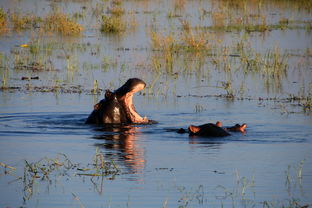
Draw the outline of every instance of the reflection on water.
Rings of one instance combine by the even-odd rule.
[[[94,139],[100,140],[94,145],[106,149],[105,153],[108,157],[123,163],[122,166],[126,166],[129,170],[130,173],[142,173],[145,165],[144,148],[140,146],[138,142],[140,135],[140,131],[141,127],[137,126],[129,125],[108,125],[102,128],[97,128],[96,131],[104,133],[102,134],[93,136]]]
[[[140,110],[148,113],[148,117],[159,121],[157,125],[119,125],[97,126],[83,124],[89,113],[86,106],[92,106],[92,96],[76,96],[60,95],[59,103],[53,110],[48,106],[55,100],[48,95],[32,96],[35,112],[26,112],[32,105],[21,102],[16,107],[22,113],[0,113],[0,161],[18,169],[17,176],[23,176],[24,159],[32,162],[48,156],[53,158],[57,153],[65,153],[72,161],[80,164],[79,168],[88,169],[94,155],[96,147],[103,153],[105,162],[115,162],[119,170],[118,174],[110,177],[75,175],[94,172],[71,170],[65,177],[60,167],[60,175],[48,182],[36,180],[32,197],[26,203],[30,206],[36,206],[37,201],[46,203],[40,207],[55,207],[53,201],[61,200],[61,204],[68,205],[67,201],[73,198],[73,194],[81,199],[85,206],[94,207],[101,205],[108,207],[113,203],[117,203],[116,207],[124,207],[131,196],[133,207],[161,207],[166,199],[174,206],[182,203],[179,199],[199,186],[205,191],[204,200],[211,202],[217,207],[221,201],[230,206],[232,202],[231,196],[224,199],[215,198],[223,189],[216,189],[220,185],[228,189],[232,188],[235,181],[234,171],[239,170],[241,177],[255,178],[255,190],[257,197],[254,202],[270,200],[274,194],[279,198],[289,198],[289,194],[285,188],[285,180],[284,173],[288,166],[297,167],[303,159],[306,159],[302,168],[302,188],[306,193],[311,190],[311,177],[308,173],[311,169],[310,136],[312,132],[310,127],[311,119],[300,114],[289,115],[287,120],[283,115],[266,110],[249,101],[227,103],[220,99],[191,97],[178,99],[175,104],[147,102],[142,97],[137,97],[135,102],[139,102]],[[226,138],[201,138],[175,133],[180,128],[185,128],[191,124],[201,124],[221,120],[226,125],[244,121],[248,124],[246,136],[236,132]],[[0,206],[4,207],[8,205],[17,207],[22,204],[23,191],[22,180],[8,184],[12,179],[2,174],[0,180],[1,201]],[[191,103],[198,103],[209,109],[195,113]],[[309,197],[301,196],[297,188],[290,191],[309,203]],[[12,111],[10,106],[2,104],[1,112]],[[194,201],[189,201],[195,208],[204,206]],[[240,198],[235,197],[236,207],[240,207]],[[244,179],[240,179],[239,190],[245,184]],[[292,181],[298,177],[290,171]],[[44,105],[40,100],[47,100]],[[47,108],[53,112],[46,112]],[[49,189],[49,193],[42,191]],[[69,105],[64,105],[65,100]],[[250,190],[249,185],[246,190]]]
[[[264,207],[264,202],[296,198],[301,199],[302,205],[311,204],[312,183],[311,126],[311,117],[300,114],[304,103],[295,100],[311,97],[312,82],[311,29],[311,4],[309,0],[293,1],[240,1],[218,0],[196,1],[175,0],[139,1],[31,0],[1,0],[0,5],[9,19],[13,13],[44,18],[51,12],[62,11],[70,18],[77,20],[85,29],[81,36],[70,37],[38,32],[43,28],[32,24],[31,29],[0,35],[0,70],[1,86],[12,87],[0,92],[0,161],[21,170],[15,174],[23,177],[24,160],[35,161],[44,157],[63,153],[82,164],[89,164],[97,146],[108,160],[112,160],[119,166],[121,174],[108,179],[101,177],[77,176],[75,169],[65,178],[63,172],[44,183],[38,179],[34,187],[38,190],[28,202],[23,201],[22,181],[14,182],[0,172],[0,207],[105,207]],[[110,126],[98,127],[83,124],[93,106],[103,95],[89,95],[91,89],[117,89],[127,78],[140,76],[148,85],[146,90],[135,100],[147,117],[160,121],[160,125],[140,126]],[[215,139],[193,138],[170,131],[165,128],[184,128],[191,124],[202,124],[218,120],[230,124],[243,121],[248,124],[247,134]],[[119,3],[124,10],[122,19],[132,20],[136,25],[135,31],[128,30],[120,35],[100,33],[102,16]],[[153,44],[153,38],[165,47],[156,48]],[[233,95],[235,99],[224,99],[220,95]],[[195,50],[202,42],[207,49]],[[285,191],[285,169],[289,180]],[[283,200],[275,207],[283,207]],[[292,98],[291,102],[281,98]],[[243,196],[246,204],[241,204]],[[236,190],[242,194],[235,195]],[[11,20],[9,26],[14,27]]]

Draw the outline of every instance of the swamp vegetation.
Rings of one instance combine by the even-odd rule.
[[[159,126],[185,124],[191,121],[199,122],[218,117],[229,119],[253,119],[254,123],[269,109],[285,117],[279,119],[272,116],[271,126],[260,124],[256,128],[255,140],[247,138],[249,155],[244,158],[239,155],[241,168],[250,171],[251,167],[259,170],[252,161],[242,164],[246,158],[267,158],[272,145],[285,155],[284,149],[274,146],[277,140],[288,148],[292,142],[287,138],[295,138],[293,151],[303,148],[300,144],[311,145],[311,141],[301,137],[309,137],[312,111],[312,0],[170,0],[46,0],[42,1],[24,0],[0,1],[0,91],[3,109],[9,109],[10,102],[18,97],[24,101],[32,98],[30,106],[42,111],[39,101],[57,111],[44,101],[51,97],[57,102],[71,102],[81,97],[83,105],[88,98],[90,106],[83,106],[88,110],[104,96],[105,89],[116,89],[131,77],[138,77],[146,82],[147,86],[138,97],[143,106],[161,106],[159,111],[154,110],[152,116],[169,120]],[[222,141],[205,142],[193,140],[178,149],[187,155],[184,161],[180,161],[181,155],[175,157],[178,162],[166,163],[175,144],[182,141],[157,127],[151,130],[140,127],[104,131],[97,128],[92,129],[95,139],[108,142],[100,145],[96,142],[96,152],[91,161],[73,162],[67,154],[75,145],[50,158],[40,156],[41,160],[17,159],[12,161],[8,155],[2,154],[0,180],[8,186],[15,184],[20,191],[14,192],[26,207],[41,207],[39,201],[48,201],[42,206],[94,207],[102,207],[106,205],[110,207],[145,207],[149,202],[133,199],[141,194],[138,190],[157,194],[162,201],[150,203],[151,207],[262,207],[271,208],[280,207],[295,208],[312,206],[311,193],[304,193],[304,187],[311,185],[311,173],[306,173],[311,170],[311,153],[307,153],[295,163],[276,157],[273,164],[267,163],[261,175],[240,173],[236,168],[233,174],[229,174],[230,168],[224,165],[225,171],[203,169],[199,174],[211,174],[213,179],[206,179],[207,184],[217,181],[218,185],[212,187],[192,182],[185,184],[187,180],[200,178],[177,164],[186,164],[201,167],[194,160],[206,161],[205,154],[221,162],[230,158],[214,152],[224,145],[228,154],[245,148],[235,136],[232,145]],[[21,135],[12,131],[15,121],[10,118],[22,119],[23,127],[15,132],[27,132],[35,128],[36,145],[41,144],[41,133],[46,131],[50,140],[50,134],[65,137],[72,134],[85,142],[88,127],[81,127],[85,114],[66,115],[77,119],[68,123],[58,123],[69,118],[61,114],[56,119],[44,114],[33,120],[30,115],[22,113],[24,109],[20,108],[21,113],[11,115],[1,109],[0,124],[0,139],[10,144],[6,139]],[[276,189],[287,189],[287,199],[271,198],[270,192],[266,193],[265,186],[256,181],[272,180],[276,177],[283,180],[282,185],[278,184]],[[72,199],[70,203],[64,198],[56,205],[46,199],[52,186],[61,187],[68,192],[69,185],[74,187],[70,192]],[[122,193],[122,201],[113,197],[119,195],[124,177],[130,187],[128,193]],[[91,203],[88,197],[93,197],[91,189],[100,196],[105,193],[105,205],[95,200]],[[137,142],[150,151],[165,151],[162,156],[147,155]],[[144,153],[159,166],[145,167]],[[282,121],[295,116],[293,128],[283,124]],[[185,106],[178,115],[168,112],[179,108],[182,99]],[[80,146],[84,156],[95,152]],[[148,180],[135,180],[136,174],[144,175]],[[297,134],[294,130],[302,123],[305,128]],[[190,144],[200,146],[199,150],[186,149]],[[168,147],[159,146],[165,136]],[[165,184],[172,175],[173,186]],[[156,139],[146,143],[146,135]],[[75,193],[82,187],[87,187],[85,192]],[[105,185],[112,188],[112,192],[105,192]],[[236,106],[237,115],[228,109]],[[205,156],[195,156],[191,154],[197,151]],[[214,102],[226,102],[222,108]],[[240,105],[247,106],[246,111],[239,109]],[[82,128],[82,136],[75,133]],[[160,135],[153,135],[152,131],[158,131]],[[59,193],[61,188],[55,188],[54,192]],[[10,207],[10,202],[0,205]],[[61,145],[67,146],[68,138]],[[208,147],[209,151],[202,151],[203,147]],[[72,155],[80,155],[73,149]],[[39,127],[31,126],[32,121]],[[156,157],[162,158],[164,165]],[[145,169],[136,163],[144,164]],[[64,111],[72,108],[63,107]],[[139,142],[135,136],[143,140]],[[140,184],[146,184],[143,189]]]
[[[195,79],[212,88],[223,89],[225,93],[217,89],[208,95],[223,96],[233,99],[272,99],[280,101],[291,101],[302,107],[302,111],[307,112],[311,111],[311,80],[302,78],[310,75],[312,53],[309,44],[312,23],[309,17],[311,8],[310,1],[230,1],[192,2],[174,0],[164,10],[159,8],[167,3],[160,1],[156,2],[86,1],[73,2],[75,8],[67,11],[68,1],[50,2],[50,10],[31,13],[25,9],[5,8],[0,9],[1,35],[3,41],[18,36],[26,37],[25,41],[21,41],[13,47],[4,44],[1,51],[1,91],[19,90],[23,91],[78,92],[91,92],[96,75],[103,75],[115,67],[120,73],[135,69],[135,75],[143,71],[153,76],[143,75],[146,80],[167,80],[161,85],[152,83],[145,94],[165,96],[169,94],[184,96],[181,92],[177,92],[176,88],[183,89],[175,84]],[[288,47],[287,43],[279,42],[279,37],[296,30],[300,37],[294,39],[288,38],[281,41],[304,43],[304,47]],[[24,75],[18,74],[25,74],[27,78],[40,76],[40,82],[18,82]],[[117,87],[119,83],[99,83],[99,92],[113,84]],[[129,53],[139,54],[131,60],[119,59]],[[263,82],[253,87],[253,78]],[[50,74],[48,80],[39,74]],[[92,37],[99,36],[100,41],[95,42]],[[119,45],[125,43],[126,40],[131,47]],[[297,79],[291,79],[290,74],[294,74]],[[83,79],[74,79],[80,75]],[[113,54],[106,52],[113,49]],[[295,82],[298,87],[291,87]],[[222,72],[223,76],[215,77]],[[278,40],[271,43],[272,38]],[[260,43],[266,47],[259,47]]]

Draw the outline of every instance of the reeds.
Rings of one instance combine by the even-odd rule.
[[[213,41],[213,37],[210,33],[205,31],[195,30],[196,31],[186,32],[185,33],[176,35],[175,33],[166,34],[162,34],[158,32],[150,32],[152,49],[157,51],[182,52],[190,52],[207,51],[212,48],[210,42]]]
[[[66,14],[56,11],[52,12],[45,17],[41,17],[35,16],[31,14],[22,15],[18,13],[13,13],[10,15],[6,14],[2,8],[0,11],[0,33],[6,32],[10,30],[11,27],[14,31],[19,32],[30,29],[35,30],[39,30],[47,33],[51,32],[56,33],[67,36],[80,34],[84,30],[83,26],[78,23],[71,18]]]
[[[108,8],[108,15],[102,15],[101,24],[101,29],[100,27],[101,32],[106,33],[113,33],[118,34],[122,33],[126,31],[126,29],[132,29],[136,28],[137,24],[135,17],[133,15],[130,17],[125,18],[124,15],[125,17],[126,12],[124,8],[122,8],[122,1],[118,0],[114,0],[111,2],[111,6],[112,7]]]
[[[125,31],[126,29],[126,23],[121,19],[123,18],[116,16],[118,17],[114,16],[103,15],[102,18],[101,32],[110,33],[120,33]]]
[[[58,177],[81,176],[87,176],[96,177],[94,176],[110,177],[112,180],[120,171],[114,161],[109,162],[104,160],[104,154],[100,152],[98,147],[90,165],[84,166],[80,163],[74,163],[64,154],[58,154],[58,156],[54,158],[45,157],[41,159],[36,162],[30,162],[25,160],[23,176],[17,176],[15,173],[18,169],[2,162],[0,164],[5,170],[4,174],[14,176],[16,181],[22,180],[23,182],[24,201],[29,200],[33,195],[35,191],[34,189],[34,185],[41,182],[45,181],[49,181],[50,185],[52,182],[52,177],[58,176]],[[72,172],[76,172],[73,174]]]
[[[109,9],[109,13],[116,17],[119,17],[125,14],[125,9],[120,7],[119,5],[117,6],[115,6]]]
[[[3,8],[0,8],[0,34],[2,34],[8,32],[9,29],[8,26],[7,14],[4,12]]]
[[[28,29],[32,29],[35,27],[39,27],[39,25],[42,21],[42,19],[33,15],[29,14],[25,15],[21,15],[17,13],[13,13],[10,17],[10,19],[13,25],[13,30],[16,31],[20,31]]]
[[[84,29],[81,25],[77,23],[66,15],[66,14],[60,12],[56,12],[49,15],[44,19],[44,27],[45,31],[50,32],[48,31],[55,32],[56,32],[63,35],[76,35],[80,34],[83,30]]]

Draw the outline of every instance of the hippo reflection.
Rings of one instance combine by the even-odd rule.
[[[100,129],[96,129],[97,133],[93,138],[99,141],[95,145],[102,148],[106,149],[106,158],[110,158],[117,163],[119,163],[118,166],[124,166],[128,168],[129,173],[136,173],[141,172],[144,168],[145,164],[144,149],[138,141],[140,140],[140,131],[142,126],[111,124],[113,125],[104,125]],[[103,132],[103,134],[98,134],[99,132]]]
[[[105,124],[128,123],[137,123],[144,124],[151,122],[145,117],[141,117],[136,111],[133,104],[133,95],[137,92],[141,91],[145,88],[146,84],[145,82],[137,78],[132,78],[127,81],[123,86],[113,92],[106,89],[105,98],[95,105],[93,111],[86,120],[86,124]]]

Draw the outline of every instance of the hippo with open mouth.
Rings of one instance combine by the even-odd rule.
[[[95,105],[93,111],[86,120],[86,124],[116,124],[127,123],[146,124],[152,122],[145,117],[141,117],[136,111],[133,104],[133,95],[137,92],[141,91],[145,88],[146,84],[145,82],[137,78],[131,78],[122,86],[113,92],[106,89],[105,98]]]

